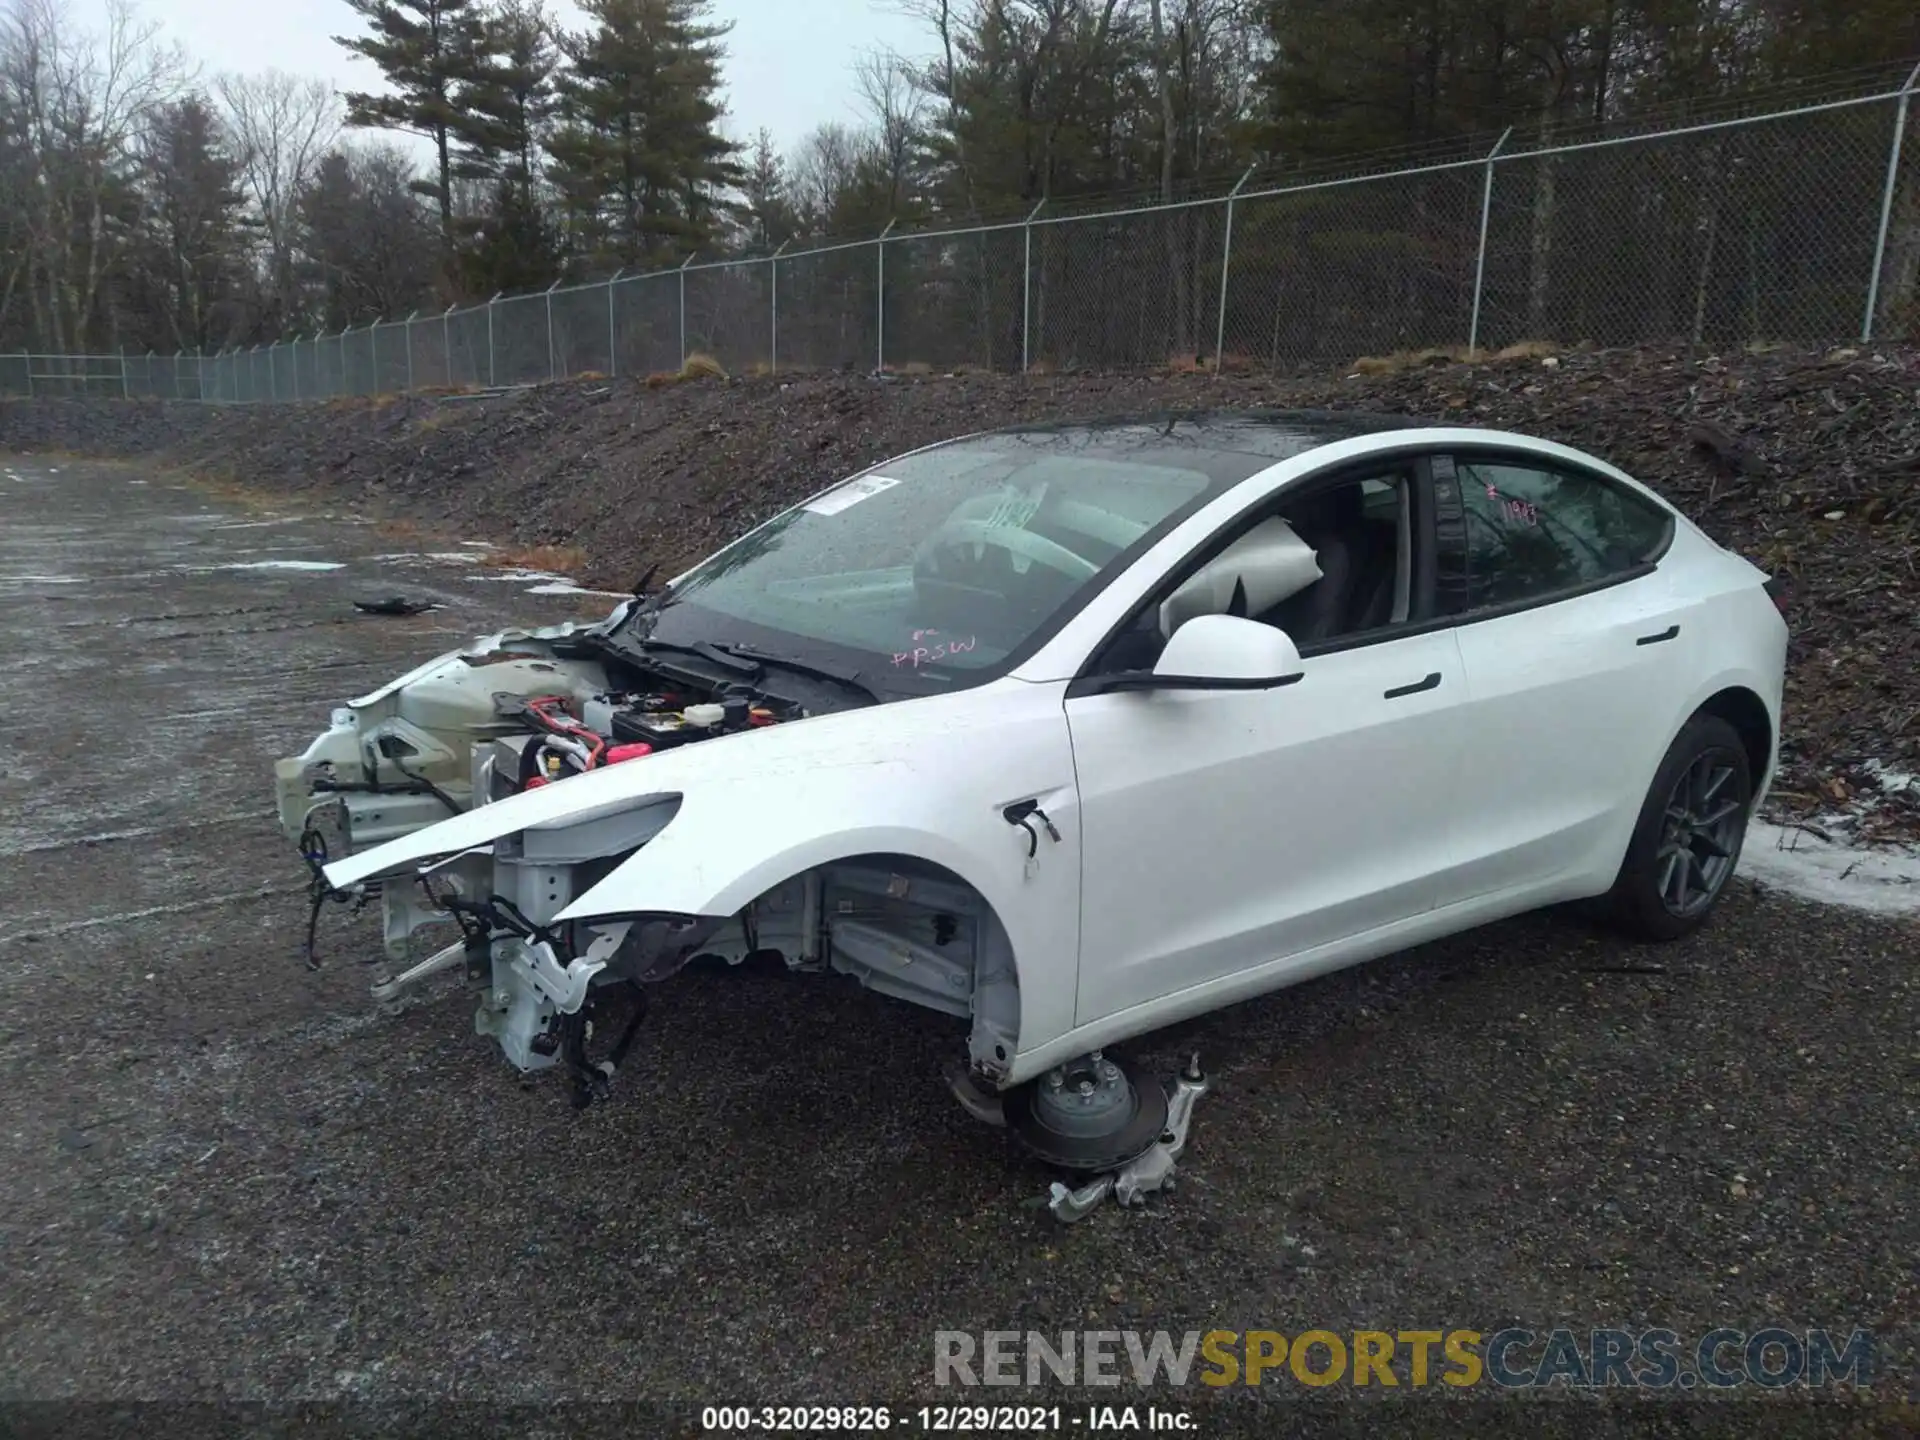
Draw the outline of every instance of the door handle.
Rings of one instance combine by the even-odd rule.
[[[1421,681],[1411,684],[1389,689],[1384,692],[1384,699],[1394,699],[1435,689],[1441,684],[1442,676],[1440,672],[1432,672]]]
[[[1674,624],[1664,631],[1654,634],[1639,637],[1635,642],[1637,646],[1645,646],[1661,643],[1675,639],[1680,632],[1679,624]]]

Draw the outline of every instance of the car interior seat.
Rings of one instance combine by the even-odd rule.
[[[1399,536],[1397,526],[1374,522],[1366,526],[1360,572],[1344,633],[1357,633],[1385,626],[1394,619],[1399,571]]]

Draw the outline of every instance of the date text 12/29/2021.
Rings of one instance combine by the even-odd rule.
[[[763,1434],[891,1432],[935,1434],[1028,1433],[1125,1433],[1130,1432],[1195,1433],[1198,1425],[1186,1410],[1139,1405],[1031,1406],[944,1405],[915,1407],[803,1405],[799,1406],[707,1406],[701,1412],[701,1426],[706,1431]]]

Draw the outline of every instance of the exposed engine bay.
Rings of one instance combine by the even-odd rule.
[[[616,766],[640,766],[684,746],[735,743],[836,707],[831,693],[762,676],[703,677],[699,664],[647,663],[602,640],[621,615],[599,626],[503,633],[439,659],[342,708],[304,754],[277,765],[279,817],[313,872],[307,940],[308,963],[316,966],[315,925],[328,902],[382,903],[386,957],[401,967],[372,986],[376,999],[391,1000],[435,974],[460,969],[477,994],[476,1024],[521,1072],[561,1069],[578,1108],[605,1096],[647,1010],[646,988],[697,960],[783,964],[791,970],[850,976],[864,987],[971,1021],[970,1071],[990,1084],[1018,1037],[1019,997],[1010,941],[976,893],[941,870],[897,859],[883,867],[851,862],[819,867],[785,881],[731,917],[671,916],[559,923],[558,914],[658,835],[677,810],[677,802],[633,806],[562,828],[532,828],[398,875],[335,891],[321,867],[456,815]],[[460,938],[410,967],[415,932],[452,923]]]

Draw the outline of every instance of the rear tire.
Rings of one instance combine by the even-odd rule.
[[[1730,724],[1714,715],[1697,714],[1687,723],[1665,756],[1646,797],[1618,877],[1605,902],[1610,920],[1634,938],[1670,942],[1693,932],[1708,919],[1736,868],[1752,805],[1752,781],[1744,743]]]

